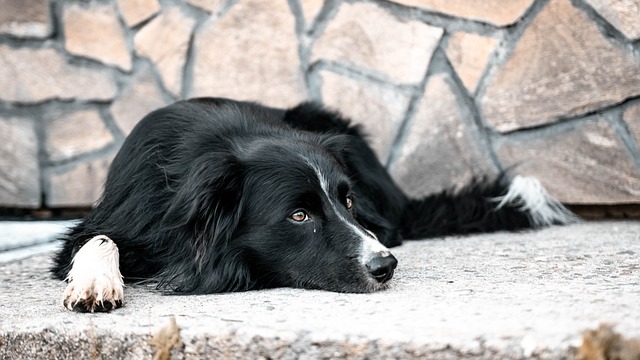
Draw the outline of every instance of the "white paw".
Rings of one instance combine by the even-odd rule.
[[[71,269],[67,277],[68,284],[63,296],[63,304],[65,308],[80,312],[106,312],[123,306],[123,289],[124,285],[122,276],[119,270],[119,252],[115,243],[108,236],[100,235],[92,238],[78,251],[74,257]]]

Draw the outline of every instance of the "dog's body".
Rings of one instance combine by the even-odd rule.
[[[474,183],[457,193],[445,192],[422,199],[408,199],[394,183],[367,144],[359,129],[338,115],[310,103],[288,110],[273,109],[254,104],[221,99],[195,99],[180,102],[149,114],[135,128],[112,163],[102,198],[88,216],[65,237],[63,247],[56,256],[53,271],[56,277],[72,281],[65,293],[65,306],[80,311],[107,311],[122,304],[120,271],[126,280],[156,280],[160,287],[188,293],[210,293],[287,286],[346,292],[371,292],[385,287],[397,264],[387,247],[400,245],[403,239],[417,239],[450,234],[531,228],[571,221],[573,216],[548,195],[534,179],[503,176],[494,181]],[[93,267],[80,260],[79,256],[96,258]],[[81,255],[85,248],[96,249],[91,255]],[[77,274],[94,275],[80,281]]]

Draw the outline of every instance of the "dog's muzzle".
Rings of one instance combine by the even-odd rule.
[[[380,283],[384,283],[388,281],[393,277],[394,271],[398,263],[397,259],[390,253],[386,251],[370,259],[366,264],[367,269],[373,278]]]

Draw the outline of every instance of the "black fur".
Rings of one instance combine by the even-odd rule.
[[[508,205],[497,210],[494,203],[486,199],[505,194],[509,178],[474,183],[459,193],[446,192],[421,199],[408,199],[395,184],[367,144],[361,130],[339,115],[308,102],[290,110],[272,109],[255,104],[221,99],[195,99],[176,103],[147,115],[130,134],[112,164],[101,199],[88,216],[65,236],[63,248],[56,255],[52,272],[60,279],[67,277],[75,253],[92,236],[103,234],[114,240],[120,250],[120,269],[126,281],[153,280],[161,287],[189,293],[209,293],[289,286],[347,292],[364,292],[376,290],[371,284],[370,276],[358,261],[359,244],[352,228],[341,219],[372,231],[386,247],[399,246],[403,240],[452,234],[530,228],[533,224],[517,205]],[[323,189],[309,163],[313,163],[327,179],[330,195],[335,203],[345,204],[347,198],[353,199],[353,208],[331,206],[322,196]],[[297,224],[289,218],[297,209],[304,209],[312,220]]]

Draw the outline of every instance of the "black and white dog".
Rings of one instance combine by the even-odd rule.
[[[387,248],[402,244],[403,239],[420,239],[443,235],[531,228],[570,222],[575,217],[548,194],[535,179],[518,176],[510,178],[506,175],[491,181],[477,181],[458,192],[445,192],[419,199],[408,199],[394,183],[365,141],[360,129],[338,114],[309,103],[287,110],[274,109],[251,103],[203,98],[180,102],[150,113],[133,130],[112,163],[101,199],[88,216],[65,236],[63,247],[56,255],[52,271],[56,277],[69,281],[63,300],[65,308],[78,311],[108,311],[123,305],[123,280],[156,282],[160,288],[187,293],[212,293],[278,287],[294,287],[342,292],[370,292],[385,288],[398,263]]]

